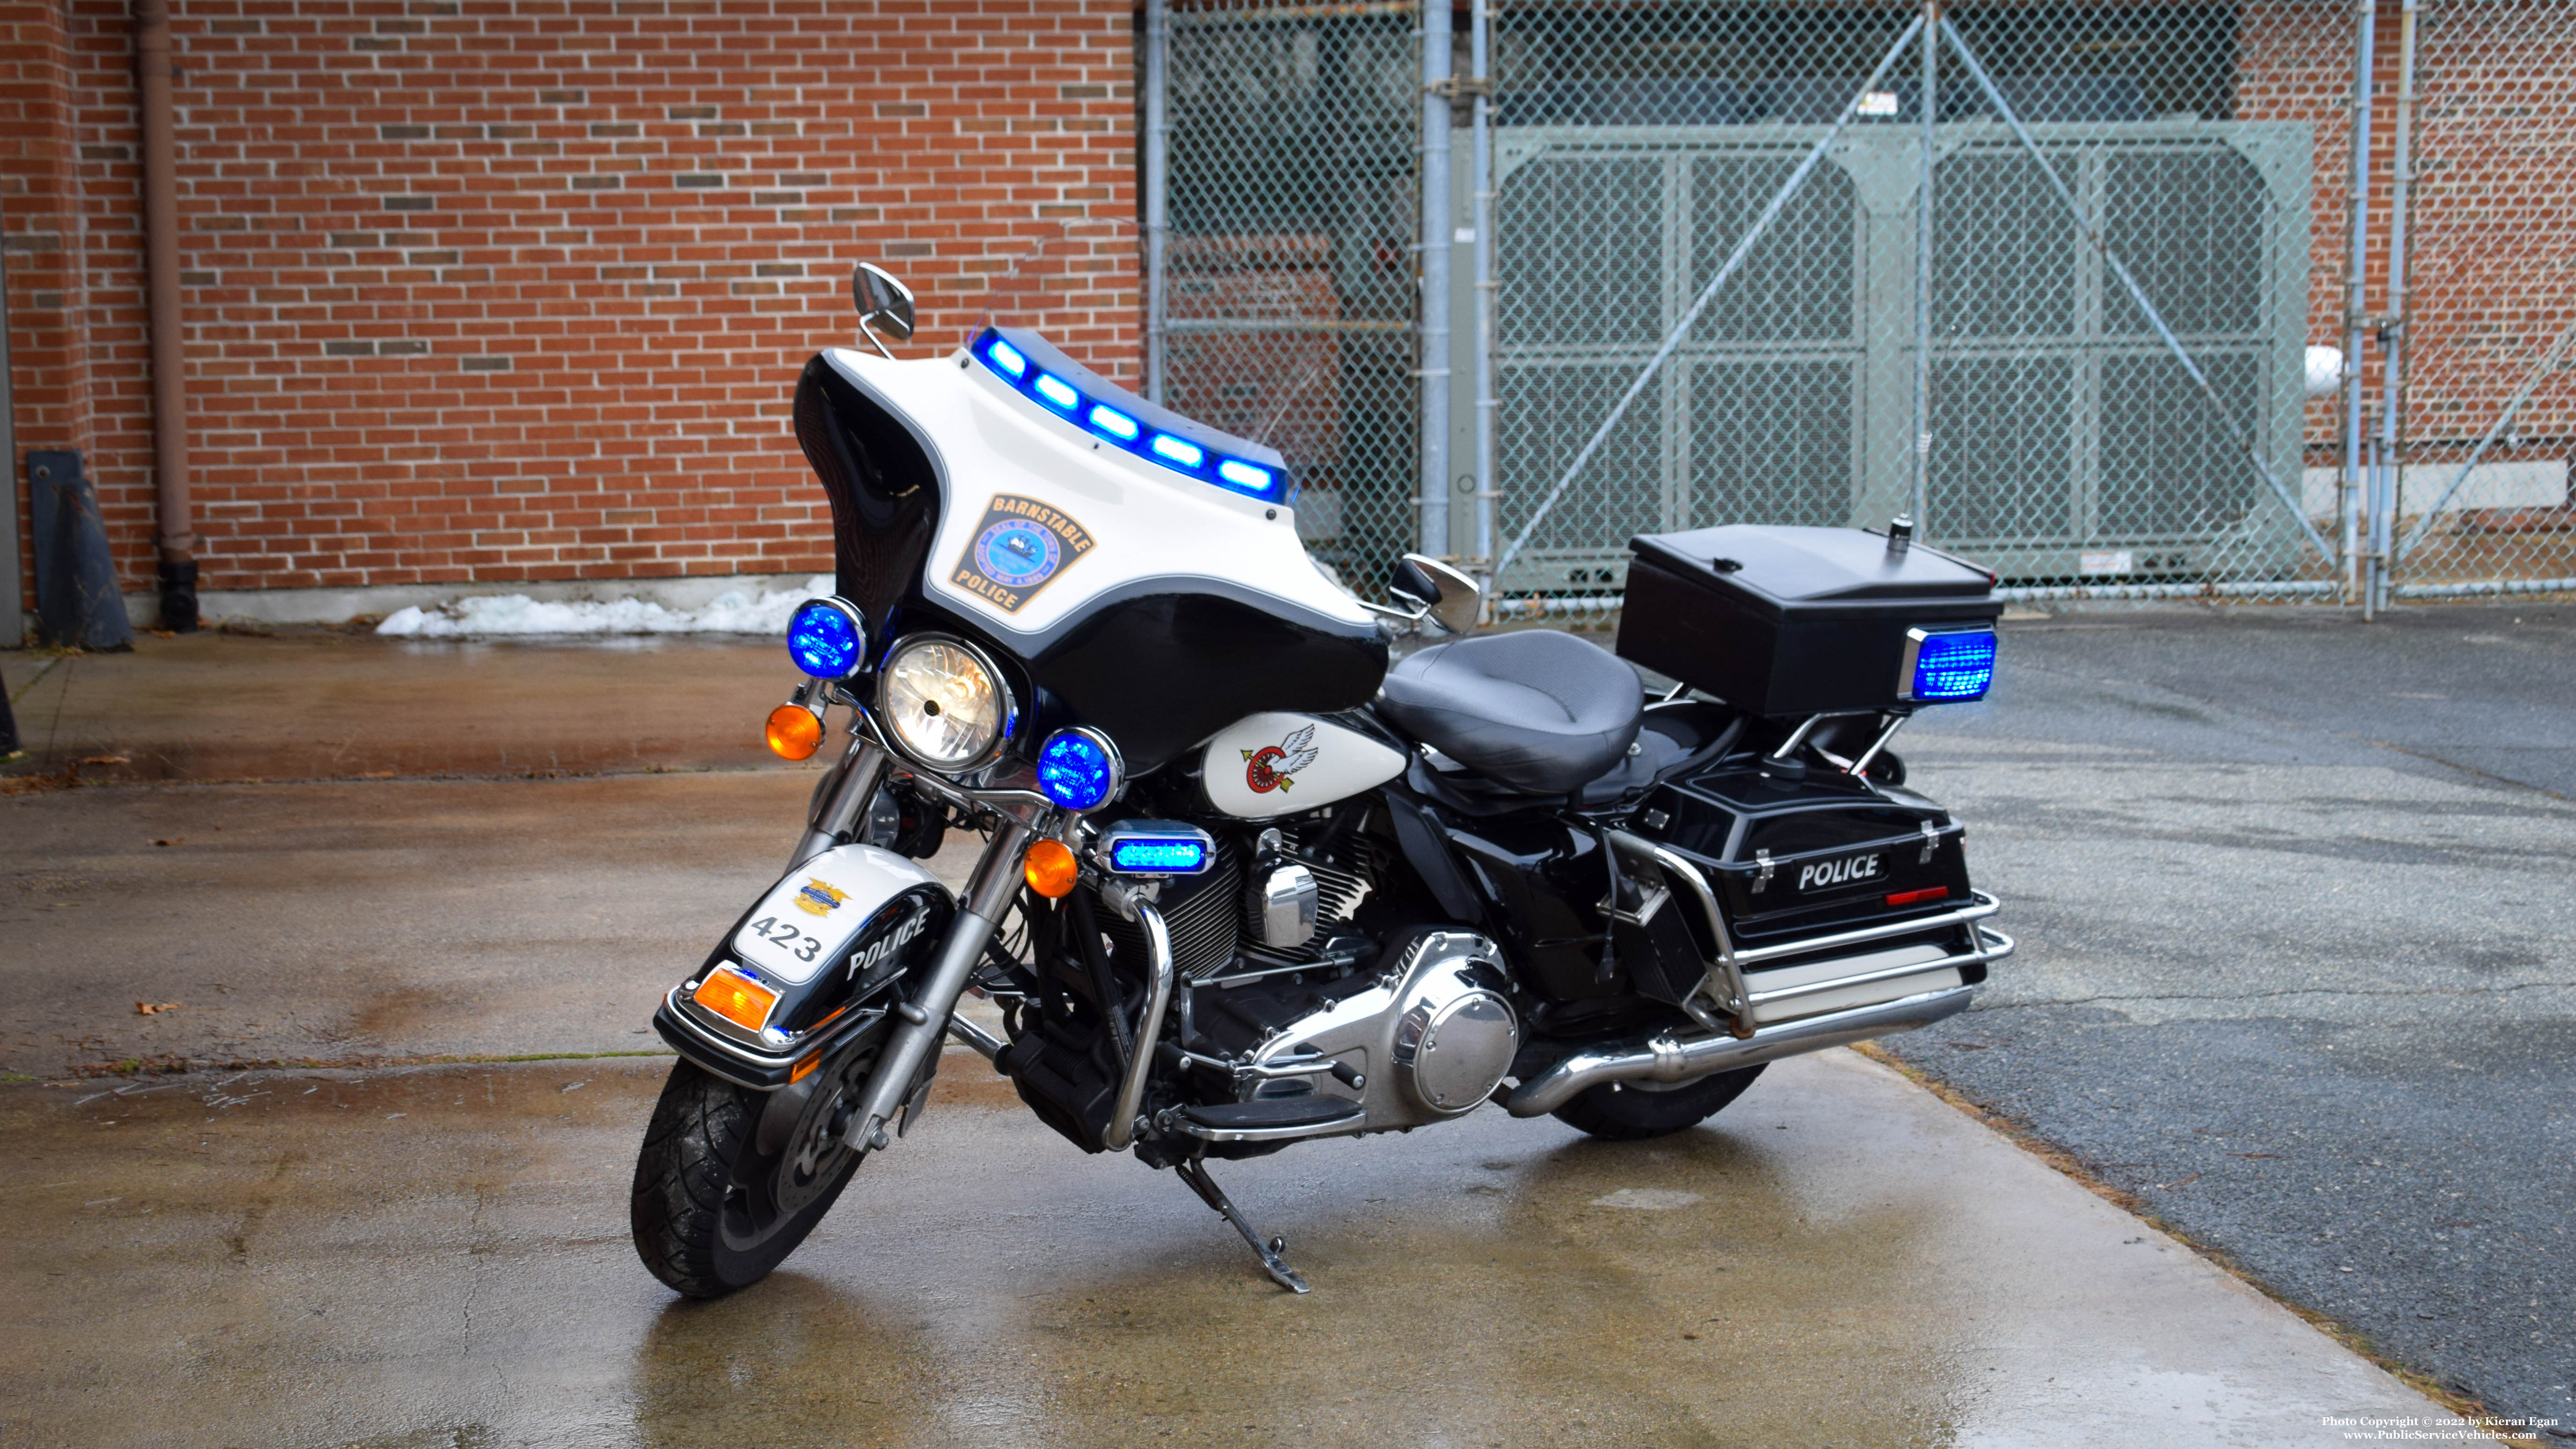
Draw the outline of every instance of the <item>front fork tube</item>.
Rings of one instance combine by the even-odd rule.
[[[929,974],[916,995],[895,1009],[899,1020],[885,1044],[859,1109],[853,1116],[844,1141],[859,1151],[884,1148],[890,1142],[886,1129],[929,1055],[939,1049],[956,1003],[1023,880],[1024,857],[1036,831],[1028,824],[1005,814],[969,882],[956,916]]]
[[[890,763],[885,749],[855,733],[842,760],[818,786],[809,811],[809,824],[788,864],[789,871],[855,834],[867,812]]]

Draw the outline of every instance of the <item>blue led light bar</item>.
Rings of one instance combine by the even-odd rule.
[[[1100,835],[1096,857],[1114,873],[1145,875],[1192,875],[1206,872],[1214,863],[1214,843],[1206,831],[1180,822],[1157,820],[1125,820],[1111,826]]]
[[[1921,703],[1962,702],[1980,699],[1990,688],[1996,667],[1997,635],[1989,628],[1937,631],[1918,628],[1909,630],[1899,682],[1901,698]]]
[[[1218,479],[1239,491],[1256,496],[1264,496],[1272,489],[1275,480],[1270,471],[1229,457],[1218,464]]]
[[[1110,851],[1113,870],[1123,873],[1156,874],[1193,874],[1202,871],[1206,864],[1206,846],[1196,839],[1145,837],[1131,837],[1114,843]]]
[[[790,621],[786,635],[791,657],[802,672],[817,680],[847,680],[858,672],[864,661],[865,624],[857,608],[836,597],[810,601],[800,606]]]
[[[1289,501],[1288,479],[1280,469],[1265,463],[1219,454],[1195,441],[1149,425],[1114,405],[1087,397],[1073,385],[1033,364],[1020,349],[988,328],[969,348],[995,375],[1100,440],[1189,477],[1264,502],[1283,505]]]
[[[1076,412],[1082,400],[1080,394],[1069,385],[1051,375],[1041,372],[1034,375],[1033,388],[1042,400],[1067,413]]]
[[[1038,751],[1036,770],[1040,791],[1059,807],[1079,813],[1096,809],[1117,793],[1123,772],[1118,751],[1106,737],[1093,730],[1078,727],[1058,730],[1047,738]]]

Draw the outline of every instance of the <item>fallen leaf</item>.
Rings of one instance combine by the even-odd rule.
[[[135,1003],[137,1014],[147,1016],[180,1009],[181,1003],[162,1003],[156,1004],[139,1001]]]
[[[130,757],[119,755],[102,755],[81,757],[78,763],[84,765],[118,765],[131,763]]]

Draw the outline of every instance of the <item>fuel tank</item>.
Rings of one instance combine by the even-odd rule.
[[[1204,788],[1214,807],[1237,818],[1264,819],[1316,808],[1377,787],[1403,772],[1408,758],[1391,740],[1347,717],[1333,719],[1297,712],[1262,712],[1235,722],[1207,742],[1201,760]]]

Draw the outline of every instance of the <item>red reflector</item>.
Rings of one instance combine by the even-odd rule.
[[[1949,890],[1945,885],[1890,894],[1885,897],[1885,904],[1890,907],[1899,907],[1942,900],[1948,896]]]

